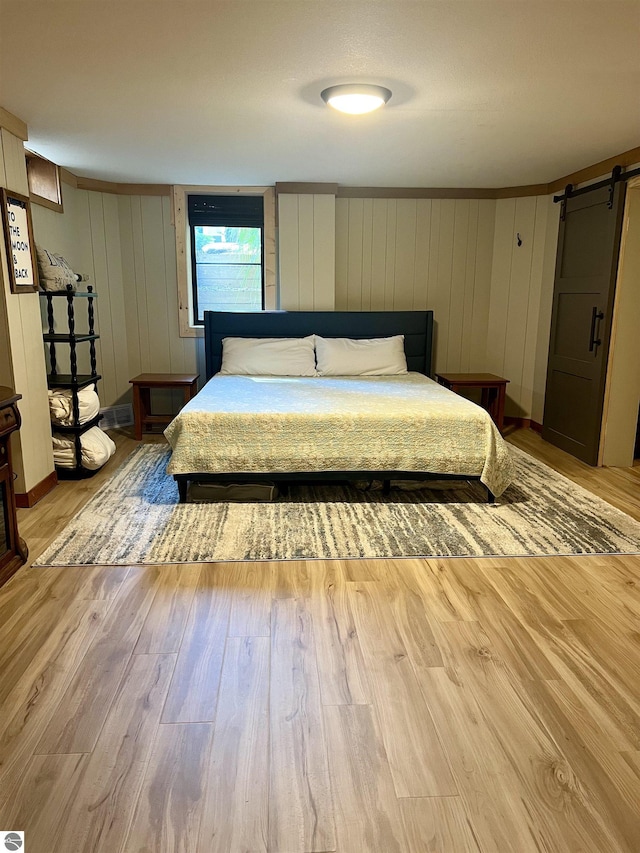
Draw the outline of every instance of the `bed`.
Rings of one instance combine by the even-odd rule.
[[[352,312],[276,312],[249,313],[205,312],[206,384],[164,431],[173,451],[167,469],[177,482],[181,502],[186,502],[189,483],[274,482],[285,484],[293,480],[382,480],[388,490],[391,480],[428,479],[480,480],[486,487],[489,502],[504,491],[514,472],[508,448],[487,412],[430,379],[433,332],[432,311]],[[220,375],[224,338],[303,338],[309,335],[360,340],[403,335],[408,373],[395,376],[252,376]]]

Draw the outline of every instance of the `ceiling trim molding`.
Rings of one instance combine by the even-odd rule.
[[[28,137],[28,131],[27,124],[13,114],[1,107],[0,108],[0,127],[4,128],[15,136],[24,141],[27,141]]]
[[[231,195],[235,193],[246,195],[254,194],[255,195],[263,195],[269,190],[273,190],[273,185],[250,186],[238,185],[180,185],[176,184],[169,188],[172,191],[177,187],[191,194]]]
[[[444,187],[426,188],[398,187],[360,187],[342,186],[338,188],[337,198],[384,198],[427,199],[497,199],[548,194],[548,184],[540,184],[519,187],[491,188],[448,188]]]
[[[60,166],[60,181],[77,189],[123,195],[138,195],[171,196],[171,186],[162,184],[140,184],[117,182],[112,182],[77,176],[66,168]]]
[[[76,185],[78,189],[109,193],[121,195],[136,195],[167,196],[171,196],[171,186],[162,184],[140,184],[103,181],[89,178],[76,177]]]
[[[71,172],[63,167],[59,167],[60,181],[69,185],[77,189],[78,184],[78,180],[76,176]]]
[[[494,190],[493,198],[500,199],[546,195],[550,193],[549,184],[538,184],[534,185],[528,185],[513,187],[498,188]]]
[[[276,195],[283,194],[324,194],[337,195],[339,191],[339,185],[335,183],[293,182],[276,182],[275,187]]]
[[[627,167],[640,163],[640,147],[636,147],[613,157],[607,159],[565,176],[549,183],[548,188],[548,192],[550,193],[562,190],[569,184],[577,185],[594,179],[602,177],[611,172],[616,165]]]
[[[419,199],[435,198],[446,199],[478,198],[482,199],[495,198],[496,190],[487,188],[426,188],[404,187],[373,187],[339,186],[337,194],[337,198],[396,198]]]

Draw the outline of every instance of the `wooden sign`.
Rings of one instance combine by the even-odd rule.
[[[11,291],[15,293],[32,293],[36,291],[38,286],[37,255],[36,255],[29,198],[2,187],[2,216]]]

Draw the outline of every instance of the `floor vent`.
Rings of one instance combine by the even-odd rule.
[[[133,425],[134,421],[133,414],[133,408],[131,404],[123,404],[105,408],[100,410],[101,415],[103,416],[99,426],[104,430],[120,428]]]

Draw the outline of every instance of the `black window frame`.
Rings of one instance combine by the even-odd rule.
[[[191,247],[191,286],[193,311],[191,321],[195,327],[204,327],[204,318],[199,320],[195,227],[200,226],[243,227],[260,228],[261,238],[261,256],[260,260],[261,278],[261,310],[265,311],[265,232],[264,199],[263,195],[238,194],[217,194],[188,194],[187,199],[187,218]]]

